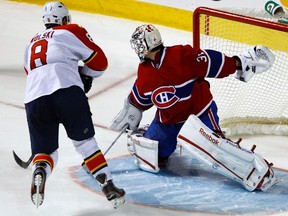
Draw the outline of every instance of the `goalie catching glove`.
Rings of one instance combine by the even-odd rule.
[[[273,64],[275,60],[275,57],[273,53],[266,47],[261,45],[258,45],[251,48],[239,55],[235,56],[232,57],[235,58],[241,62],[241,68],[237,68],[236,77],[238,79],[242,81],[247,82],[256,74],[259,74],[264,72],[268,70]]]
[[[130,103],[129,98],[126,98],[124,102],[124,106],[123,108],[113,120],[109,127],[107,128],[109,129],[117,131],[121,131],[128,123],[128,129],[133,131],[137,129],[140,122],[142,118],[142,110],[141,110],[134,106]]]

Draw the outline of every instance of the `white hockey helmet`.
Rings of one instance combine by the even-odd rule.
[[[42,18],[45,25],[47,24],[51,24],[62,25],[63,23],[63,18],[66,18],[67,23],[70,23],[71,21],[71,17],[68,10],[62,2],[48,2],[44,5],[43,10],[43,14]]]
[[[145,25],[138,26],[132,35],[130,42],[132,48],[136,53],[140,59],[141,63],[145,60],[145,56],[151,51],[159,46],[163,44],[161,36],[159,31],[156,27],[151,24],[143,24]]]

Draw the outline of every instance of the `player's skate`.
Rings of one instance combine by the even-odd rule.
[[[100,173],[96,178],[97,181],[99,182],[102,189],[102,191],[105,195],[108,201],[111,201],[115,209],[121,205],[125,202],[124,195],[125,195],[125,191],[122,189],[117,188],[112,181],[112,180],[107,181],[106,178],[106,174],[104,173]]]
[[[32,201],[36,206],[37,209],[43,202],[44,198],[44,194],[46,179],[46,174],[45,167],[47,166],[46,164],[42,162],[43,163],[36,164],[36,168],[33,173],[32,177],[31,192],[31,199]]]

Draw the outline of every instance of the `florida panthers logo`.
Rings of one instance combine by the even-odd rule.
[[[172,106],[180,100],[180,98],[176,96],[176,90],[174,86],[163,86],[158,88],[154,91],[153,91],[151,99],[152,99],[153,104],[159,108],[160,109],[166,109]]]

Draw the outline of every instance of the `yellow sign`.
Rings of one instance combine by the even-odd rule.
[[[280,0],[281,3],[284,7],[287,12],[288,10],[288,0]]]

